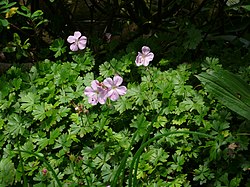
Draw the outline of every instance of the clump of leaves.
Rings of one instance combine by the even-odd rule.
[[[46,60],[34,66],[26,73],[15,67],[10,68],[6,74],[0,77],[0,141],[2,156],[0,163],[0,175],[5,178],[0,185],[17,185],[25,182],[36,186],[66,184],[72,186],[105,186],[109,185],[114,186],[144,186],[165,185],[179,186],[227,184],[235,182],[227,178],[225,173],[231,176],[242,185],[247,177],[248,157],[246,151],[250,142],[245,134],[238,134],[248,131],[243,120],[236,115],[232,115],[229,110],[213,100],[203,88],[197,89],[191,83],[196,71],[192,70],[191,65],[183,64],[174,69],[162,70],[153,66],[143,67],[137,67],[134,61],[136,53],[130,53],[119,59],[113,59],[104,63],[95,69],[95,60],[88,49],[83,53],[74,54],[70,62]],[[106,104],[93,106],[88,103],[87,97],[83,94],[85,87],[90,85],[92,80],[102,80],[117,74],[122,76],[128,92],[116,101],[107,100]],[[236,130],[232,124],[236,119],[242,123]],[[11,178],[6,176],[6,171],[11,174]],[[240,143],[235,147],[231,147],[236,142]],[[238,164],[229,164],[233,162]]]

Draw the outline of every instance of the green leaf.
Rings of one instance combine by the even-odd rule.
[[[240,186],[241,178],[240,177],[237,177],[233,178],[230,182],[230,187],[236,187]]]
[[[114,104],[115,109],[121,113],[122,113],[127,110],[132,108],[132,103],[125,97],[120,97]]]
[[[8,83],[7,85],[7,80],[6,80],[2,77],[0,77],[0,98],[1,100],[5,98],[7,96],[8,96],[11,91],[11,87]]]
[[[60,106],[59,110],[58,108],[57,116],[56,117],[58,122],[61,121],[62,118],[67,116],[71,109],[66,107]]]
[[[11,83],[12,83],[12,84],[15,88],[15,90],[19,90],[22,82],[22,79],[18,78],[14,78]]]
[[[111,66],[109,62],[104,62],[101,66],[100,64],[99,70],[100,68],[100,74],[104,77],[109,77],[114,75],[115,73],[115,71]]]
[[[145,135],[146,131],[147,133],[147,128],[149,124],[150,123],[146,121],[146,117],[142,114],[137,114],[139,115],[135,116],[131,124],[129,125],[132,127],[138,128],[137,129],[138,135],[141,136]]]
[[[31,19],[35,19],[34,18],[42,16],[43,14],[42,10],[38,10],[36,11],[31,15]]]
[[[17,11],[17,13],[23,16],[30,18],[31,16],[31,12],[27,7],[23,6],[21,6],[21,9],[27,13],[20,12],[22,11]]]
[[[77,63],[76,70],[80,71],[89,72],[93,67],[95,63],[95,62],[94,58],[90,55],[89,49],[86,49],[85,53],[81,54],[75,55],[72,57],[75,62]]]
[[[6,19],[0,19],[1,24],[3,27],[7,27],[9,24],[8,20]]]
[[[21,92],[19,96],[20,97],[19,102],[21,102],[21,109],[23,109],[27,112],[32,112],[36,106],[36,104],[40,102],[40,99],[39,95],[36,94],[32,92],[27,93],[23,92]]]
[[[239,3],[241,1],[239,0],[227,0],[226,5],[228,6],[232,6]]]
[[[136,102],[134,103],[140,106],[144,103],[142,102],[147,99],[147,94],[145,93],[143,88],[141,87],[143,86],[130,85],[129,83],[128,88],[128,90],[126,94],[127,97],[132,97],[130,98]]]
[[[49,139],[45,138],[40,138],[42,139],[38,139],[37,144],[39,147],[38,151],[40,151],[46,147],[49,143]]]
[[[31,141],[31,140],[27,142],[21,147],[21,151],[22,150],[30,152],[34,151],[34,146],[32,142]],[[21,152],[22,157],[25,161],[27,158],[34,156],[33,155],[26,152]]]
[[[11,158],[3,158],[0,162],[0,185],[4,187],[7,186],[5,187],[10,186],[12,186],[13,182],[14,182],[16,170],[15,171],[14,165],[10,159]]]
[[[8,4],[8,0],[2,0],[1,2],[0,0],[0,5],[4,5]]]
[[[158,116],[156,122],[152,125],[157,128],[158,128],[166,126],[166,124],[168,121],[166,117],[164,116]]]
[[[16,99],[15,92],[13,92],[9,94],[8,97],[8,98],[1,100],[0,101],[0,109],[2,109],[2,110],[6,109],[10,107],[12,103],[16,102]]]
[[[15,2],[8,3],[10,2],[8,1],[3,2],[5,1],[1,2],[0,6],[1,5],[3,5],[5,6],[1,6],[0,9],[0,10],[5,9],[7,9],[11,7],[17,3]]]
[[[60,128],[56,128],[56,129],[51,131],[50,134],[49,144],[52,144],[50,145],[54,144],[55,139],[58,138],[61,133],[61,132]]]
[[[187,30],[188,40],[185,42],[184,42],[183,46],[187,49],[195,49],[198,45],[202,39],[202,35],[200,30],[197,29],[193,26]]]
[[[24,122],[22,118],[20,118],[22,117],[16,114],[12,114],[12,115],[8,117],[8,122],[6,127],[6,131],[10,134],[14,136],[12,137],[16,137],[18,134],[23,135],[25,130],[25,127],[29,126],[29,124],[24,124]]]
[[[64,47],[64,40],[61,38],[54,40],[53,42],[49,48],[51,50],[55,52],[56,52],[54,56],[56,57],[54,58],[56,58],[60,56],[64,53],[66,52],[66,47]]]
[[[72,113],[70,117],[74,124],[70,125],[70,133],[72,134],[76,134],[80,136],[80,137],[84,137],[87,133],[92,132],[94,128],[93,123],[95,117],[96,119],[97,115],[95,114],[93,114],[89,116],[79,116],[79,114],[77,113]]]
[[[211,71],[206,73],[202,73],[196,76],[205,86],[205,88],[219,100],[223,104],[235,112],[244,117],[248,119],[250,119],[250,87],[246,82],[236,75],[228,71],[224,70],[220,70],[216,71]]]
[[[72,140],[71,140],[69,135],[67,134],[63,134],[55,141],[57,142],[54,147],[53,149],[56,149],[61,147],[65,149],[65,150],[69,150],[67,149],[71,146]]]
[[[42,121],[46,116],[45,103],[41,103],[40,105],[35,105],[33,112],[32,110],[32,115],[33,115],[35,120],[39,120]]]
[[[74,99],[76,98],[75,93],[75,91],[70,87],[66,87],[65,89],[61,89],[60,91],[60,95],[58,95],[57,94],[56,99],[58,99],[60,103],[69,103]]]
[[[245,6],[240,6],[243,8],[247,10],[248,11],[250,11],[250,5],[243,5]]]
[[[46,23],[50,22],[46,19],[42,20],[36,24],[35,28],[37,28],[41,25],[45,23]],[[65,49],[66,52],[66,47],[64,47]]]

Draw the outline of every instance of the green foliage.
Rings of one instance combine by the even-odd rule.
[[[29,18],[27,19],[33,23],[31,24],[30,25],[21,27],[21,29],[31,30],[36,29],[43,24],[48,22],[48,20],[43,18],[43,14],[42,10],[36,10],[36,11],[32,13],[30,9],[25,6],[21,6],[21,11],[17,11],[18,14],[24,17]]]
[[[12,7],[17,3],[15,2],[10,2],[7,0],[2,0],[0,3],[0,16],[1,14],[0,21],[0,32],[2,31],[4,27],[8,27],[9,25],[9,20],[8,22],[7,18],[13,16],[14,13],[15,15],[16,7]],[[5,16],[2,15],[5,14]]]
[[[16,170],[13,163],[12,162],[10,158],[2,158],[0,162],[0,182],[1,186],[5,187],[6,185],[6,187],[12,185],[14,181],[15,177]]]
[[[36,59],[43,55],[39,52],[47,50],[42,48],[46,46],[44,46],[44,32],[43,28],[49,21],[43,17],[43,10],[38,10],[32,11],[28,4],[25,7],[26,2],[13,2],[6,0],[3,1],[1,1],[0,8],[0,21],[1,43],[0,48],[3,58],[3,60],[7,60],[9,63],[13,64],[17,62],[20,63],[25,63],[21,61],[26,58],[26,62],[32,63]]]
[[[211,94],[215,95],[218,100],[219,100],[226,106],[235,112],[236,112],[240,115],[248,119],[250,119],[250,86],[243,80],[238,76],[228,71],[224,70],[220,70],[216,71],[210,71],[206,73],[202,73],[197,76],[197,77],[206,87]]]
[[[21,39],[17,33],[14,33],[13,39],[14,37],[13,41],[9,42],[7,45],[3,50],[4,52],[11,53],[15,52],[16,54],[16,59],[18,59],[18,61],[21,57],[25,56],[23,57],[28,57],[30,55],[28,51],[30,47],[29,39],[25,40],[23,44],[22,43]]]
[[[50,50],[54,51],[55,52],[56,52],[54,56],[55,56],[55,58],[59,57],[60,56],[64,53],[66,52],[66,47],[64,45],[64,40],[61,38],[54,40],[51,46],[50,45]]]
[[[6,74],[1,76],[0,99],[1,104],[0,111],[0,142],[2,146],[3,157],[0,163],[7,163],[13,180],[5,178],[3,185],[16,185],[25,181],[35,186],[54,185],[61,183],[73,186],[85,185],[90,186],[105,186],[110,184],[114,186],[158,186],[224,185],[238,186],[244,183],[249,165],[247,154],[249,141],[246,135],[242,134],[250,131],[246,127],[247,122],[218,103],[202,88],[198,90],[193,87],[191,79],[198,73],[188,64],[183,64],[174,69],[162,70],[153,66],[145,67],[136,67],[132,60],[135,56],[133,52],[119,59],[112,59],[99,66],[99,76],[94,72],[95,62],[90,50],[88,49],[83,53],[73,54],[71,62],[55,61],[46,60],[34,66],[26,73],[15,67],[10,68]],[[89,104],[87,98],[83,93],[86,86],[89,86],[92,80],[97,79],[102,80],[107,77],[113,77],[115,73],[122,76],[128,89],[126,94],[115,101],[108,100],[107,104],[94,106]],[[202,69],[221,69],[217,59],[207,58]],[[233,120],[238,120],[242,122],[235,131]],[[233,177],[229,179],[225,174],[229,174]],[[236,82],[237,87],[242,85]],[[6,176],[5,172],[0,174]],[[21,153],[17,154],[20,148]]]
[[[249,58],[249,9],[247,0],[222,2],[216,1],[207,2],[193,1],[153,1],[101,1],[91,0],[90,15],[94,16],[87,27],[78,14],[73,12],[79,3],[84,1],[69,2],[53,1],[24,1],[20,4],[5,0],[0,2],[0,25],[1,39],[0,60],[15,63],[33,62],[33,66],[27,72],[15,66],[10,67],[0,78],[0,186],[101,186],[179,186],[246,186],[250,184],[249,177],[249,135],[250,131],[249,118],[249,83],[250,79]],[[107,100],[105,105],[92,106],[83,91],[94,80],[102,80],[119,74],[123,79],[122,85],[127,86],[127,92],[116,101]],[[86,49],[75,52],[67,52],[66,37],[75,30],[83,31],[88,40]],[[149,46],[154,55],[154,59],[147,67],[135,65],[136,54],[143,46]],[[97,28],[93,26],[102,17],[106,19]],[[99,38],[103,33],[110,32],[111,38]],[[239,75],[234,75],[221,67],[233,71]],[[197,78],[205,85],[203,88]]]
[[[210,173],[209,168],[205,167],[207,166],[201,165],[200,164],[199,169],[195,169],[194,171],[195,173],[195,177],[192,179],[195,181],[200,181],[200,185],[202,185],[202,184],[207,182],[207,180],[212,180],[210,179],[214,178],[214,174],[212,173]]]
[[[202,40],[202,36],[201,31],[197,29],[193,26],[189,26],[191,27],[187,29],[187,41],[183,43],[184,48],[189,49],[196,49],[196,48],[201,41]]]

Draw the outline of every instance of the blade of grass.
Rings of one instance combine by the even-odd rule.
[[[166,102],[161,108],[161,109],[157,114],[156,116],[155,114],[153,121],[152,121],[150,126],[148,132],[144,135],[143,140],[141,144],[142,146],[148,137],[150,133],[152,128],[153,128],[153,125],[157,119],[159,115],[161,115],[167,104]],[[133,167],[130,167],[129,178],[129,183],[133,182],[132,181],[133,171]],[[134,172],[135,173],[137,173],[139,161],[140,159],[140,155],[139,155],[136,161]],[[136,175],[134,175],[134,178],[136,178]],[[137,185],[136,183],[135,186]]]
[[[130,166],[130,169],[134,170],[133,169],[134,165],[136,161],[137,161],[141,154],[144,148],[154,141],[160,138],[165,136],[166,137],[170,135],[177,134],[191,134],[203,136],[213,139],[217,139],[216,138],[210,135],[203,133],[196,132],[192,131],[176,131],[174,132],[170,132],[158,135],[150,139],[141,145],[140,147],[135,154]],[[136,187],[137,183],[137,179],[136,177],[137,173],[135,172],[134,171],[133,184],[131,179],[129,182],[128,186],[131,187],[133,186]]]
[[[134,142],[135,138],[137,134],[137,130],[133,135],[132,140],[129,147],[126,152],[121,162],[121,163],[118,168],[113,180],[112,179],[111,186],[114,187],[117,185],[117,181],[119,176],[123,169],[123,172],[125,171],[124,170],[128,156],[128,155],[131,150],[131,148]],[[122,177],[121,184],[124,177],[124,173],[123,174]]]
[[[20,157],[20,161],[22,172],[22,174],[24,182],[23,186],[26,187],[28,187],[27,179],[24,172],[23,158],[22,158],[20,149],[19,144],[18,142],[18,153]]]
[[[18,149],[20,150],[13,150],[16,151],[27,153],[33,155],[37,157],[45,163],[50,171],[51,171],[53,176],[57,182],[58,186],[61,187],[62,187],[62,185],[58,177],[57,176],[57,175],[52,167],[46,159],[38,154],[33,152],[22,150]]]

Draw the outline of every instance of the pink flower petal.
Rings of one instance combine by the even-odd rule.
[[[146,56],[147,60],[152,61],[154,57],[154,54],[151,52]]]
[[[85,36],[83,36],[79,39],[78,44],[78,46],[80,50],[84,49],[86,47],[87,39]]]
[[[142,49],[142,53],[146,55],[147,54],[150,52],[150,48],[146,46],[143,46]]]
[[[110,78],[106,78],[103,82],[103,83],[106,87],[111,88],[114,84],[112,79]]]
[[[117,75],[116,76],[115,75],[113,79],[114,85],[119,86],[121,85],[123,81],[122,77],[121,77]]]
[[[98,100],[100,104],[105,104],[106,100],[106,98],[100,97],[99,96]]]
[[[97,80],[93,80],[91,83],[91,88],[92,86],[93,90],[97,90],[97,89],[99,86],[99,81]]]
[[[111,89],[107,92],[106,97],[109,97],[113,94],[114,90],[114,89]]]
[[[98,102],[97,97],[95,96],[91,97],[89,97],[88,100],[89,103],[93,105],[96,105]]]
[[[81,44],[83,43],[78,42],[78,46],[80,50],[83,50],[86,46],[86,44]]]
[[[143,64],[142,59],[143,61],[143,59],[142,55],[139,51],[135,61],[136,65],[139,66]]]
[[[80,42],[78,42],[78,46],[80,50],[85,49],[86,46],[87,45]]]
[[[74,43],[70,45],[71,52],[72,51],[77,51],[78,49],[78,47],[76,43]]]
[[[144,59],[143,62],[144,60],[143,64],[144,66],[148,66],[150,61],[152,61],[154,57],[154,55],[151,51]]]
[[[81,36],[79,40],[79,42],[83,42],[81,43],[85,44],[87,43],[87,37],[85,36]]]
[[[124,86],[119,86],[121,87],[116,88],[117,93],[120,95],[125,95],[126,94],[127,88]]]
[[[148,66],[150,61],[146,59],[145,58],[142,64],[144,66]]]
[[[81,37],[81,33],[79,31],[75,31],[74,33],[74,37],[77,39],[79,39]]]
[[[110,99],[113,101],[115,101],[119,98],[119,94],[115,91],[111,94],[113,95],[110,95]]]
[[[84,91],[84,94],[87,96],[91,96],[95,94],[94,90],[90,87],[86,87]]]
[[[76,40],[77,39],[73,36],[69,36],[67,39],[68,42],[70,43],[74,43]]]

